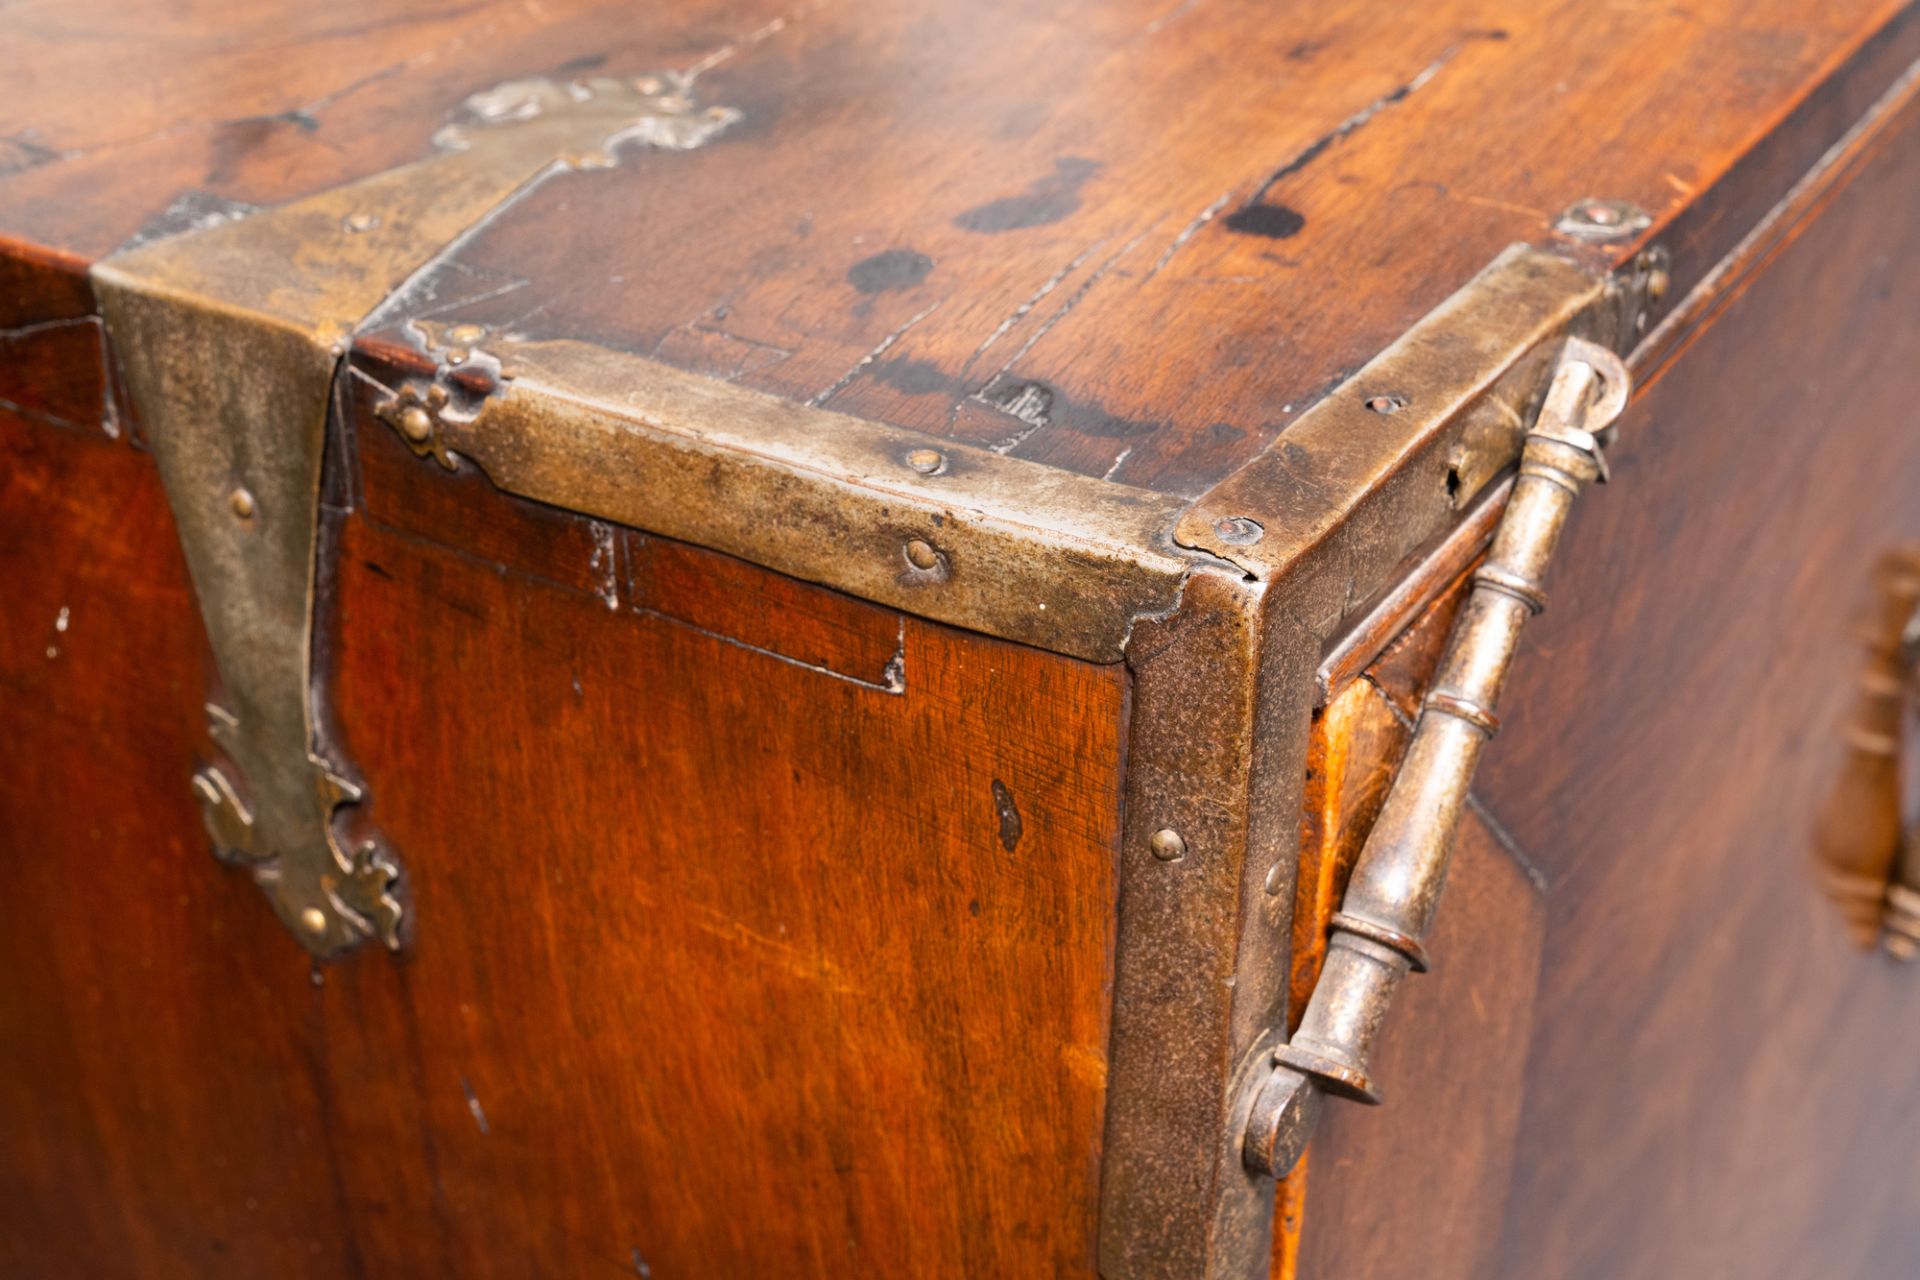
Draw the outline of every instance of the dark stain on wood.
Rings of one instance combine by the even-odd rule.
[[[1097,162],[1067,155],[1056,160],[1054,173],[1032,183],[1024,194],[998,199],[966,211],[954,219],[955,225],[972,232],[995,233],[1037,227],[1061,221],[1080,210],[1080,188],[1102,167]]]
[[[1286,239],[1298,234],[1306,225],[1306,218],[1297,211],[1280,205],[1258,203],[1249,205],[1228,216],[1224,221],[1229,230],[1274,239]]]
[[[1015,852],[1023,831],[1023,823],[1012,791],[1000,779],[996,778],[991,781],[991,790],[998,818],[1000,843],[1007,852]]]
[[[923,281],[934,266],[932,258],[910,249],[898,248],[881,252],[858,262],[847,273],[847,281],[864,295],[914,288]]]

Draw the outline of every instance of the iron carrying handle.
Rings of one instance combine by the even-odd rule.
[[[1541,581],[1574,500],[1588,483],[1608,477],[1601,444],[1626,404],[1631,379],[1614,353],[1582,339],[1567,340],[1539,414],[1525,439],[1518,476],[1484,564],[1472,575],[1472,586],[1388,797],[1354,867],[1340,910],[1333,916],[1327,958],[1296,1035],[1275,1052],[1273,1069],[1257,1088],[1245,1136],[1243,1158],[1250,1169],[1279,1177],[1293,1167],[1314,1131],[1325,1093],[1378,1104],[1368,1064],[1397,986],[1406,972],[1428,967],[1422,943],[1432,921],[1479,755],[1498,727],[1494,711],[1526,620],[1546,606]]]

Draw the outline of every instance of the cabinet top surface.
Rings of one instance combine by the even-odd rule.
[[[1906,17],[1884,0],[1706,0],[1699,4],[1439,0],[1422,6],[1205,0],[1086,0],[1025,4],[922,0],[690,0],[674,5],[412,0],[326,4],[15,0],[0,33],[0,235],[94,260],[141,232],[298,199],[423,158],[468,97],[510,80],[665,77],[705,108],[739,115],[696,150],[669,151],[632,139],[526,186],[428,264],[414,303],[385,309],[389,325],[430,313],[536,339],[580,339],[786,398],[1179,497],[1199,495],[1271,444],[1295,417],[1514,242],[1563,243],[1555,218],[1585,197],[1623,199],[1645,210],[1657,235],[1844,66]]]

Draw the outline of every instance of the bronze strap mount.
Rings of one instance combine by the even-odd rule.
[[[1566,342],[1536,421],[1526,435],[1516,482],[1485,562],[1477,571],[1432,689],[1427,694],[1399,773],[1357,861],[1340,909],[1333,917],[1327,958],[1296,1035],[1275,1051],[1273,1069],[1255,1089],[1242,1155],[1250,1170],[1280,1176],[1293,1167],[1312,1135],[1327,1092],[1376,1105],[1380,1100],[1367,1065],[1399,982],[1410,971],[1428,967],[1422,941],[1433,919],[1480,752],[1499,726],[1494,711],[1526,620],[1547,603],[1541,582],[1574,500],[1588,484],[1608,477],[1602,448],[1627,399],[1631,379],[1617,355],[1577,337]]]

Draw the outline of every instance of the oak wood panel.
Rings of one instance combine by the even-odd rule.
[[[1861,660],[1853,628],[1883,554],[1920,536],[1920,452],[1911,351],[1920,340],[1920,228],[1910,214],[1920,187],[1920,128],[1908,123],[1649,388],[1622,426],[1614,489],[1579,508],[1552,585],[1556,605],[1529,635],[1536,652],[1514,675],[1506,733],[1483,773],[1489,803],[1550,879],[1546,948],[1521,1141],[1502,1259],[1505,1275],[1634,1277],[1712,1270],[1764,1275],[1908,1275],[1920,1256],[1920,1152],[1909,1139],[1920,1117],[1920,986],[1905,972],[1853,947],[1844,914],[1821,895],[1814,862],[1822,803],[1848,759],[1844,739]]]

